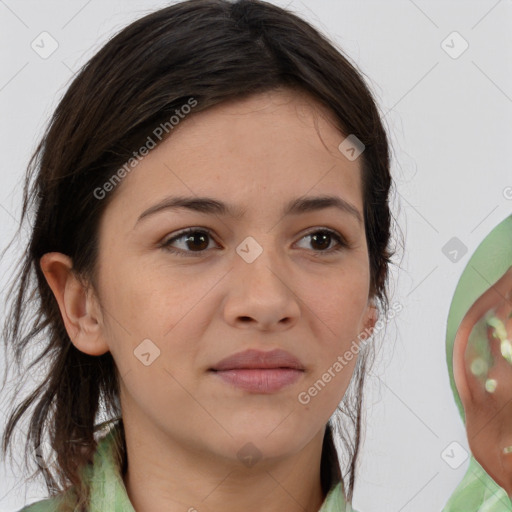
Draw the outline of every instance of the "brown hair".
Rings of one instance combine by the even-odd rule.
[[[92,192],[103,185],[145,142],[154,128],[167,120],[192,97],[198,102],[190,115],[227,101],[287,86],[307,93],[331,111],[342,134],[354,134],[366,146],[361,158],[366,237],[369,250],[371,291],[382,313],[388,313],[387,281],[392,252],[389,248],[391,215],[388,200],[391,184],[388,139],[371,92],[356,69],[336,46],[304,20],[287,10],[259,0],[188,0],[160,9],[130,24],[114,37],[80,69],[60,102],[27,167],[20,227],[32,210],[35,214],[27,246],[10,289],[11,306],[4,328],[6,350],[10,345],[19,368],[22,358],[40,337],[43,350],[29,365],[29,371],[41,361],[45,365],[40,385],[11,412],[3,437],[2,450],[6,454],[15,426],[33,403],[35,408],[31,416],[25,456],[41,445],[46,426],[51,446],[57,456],[54,476],[44,465],[39,468],[52,495],[76,485],[78,504],[86,503],[88,495],[80,480],[80,469],[90,462],[96,447],[96,418],[100,412],[111,418],[121,417],[117,368],[110,353],[95,357],[81,352],[70,342],[56,301],[38,264],[42,255],[56,250],[73,258],[73,272],[88,286],[96,287],[95,266],[98,255],[98,223],[114,192],[99,201]],[[349,388],[339,408],[338,425],[347,463],[342,475],[333,437],[334,424],[328,423],[323,445],[321,476],[324,493],[336,482],[343,481],[348,500],[352,499],[357,457],[361,439],[362,391],[371,351],[362,348]]]

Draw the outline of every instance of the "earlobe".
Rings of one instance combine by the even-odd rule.
[[[364,326],[366,334],[367,334],[366,338],[371,337],[373,333],[375,325],[379,317],[379,311],[375,304],[376,303],[372,300],[367,308],[365,321]]]
[[[101,320],[99,309],[96,302],[85,287],[76,276],[72,270],[73,266],[71,258],[63,253],[51,252],[43,255],[40,260],[40,266],[48,284],[52,291],[58,304],[67,333],[75,347],[88,355],[102,355],[110,349],[102,337]]]

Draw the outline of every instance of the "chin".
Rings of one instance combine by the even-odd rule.
[[[256,428],[255,424],[254,426],[241,430],[230,430],[231,435],[233,436],[229,443],[231,456],[239,458],[243,457],[247,454],[262,458],[278,458],[293,454],[301,450],[311,439],[307,437],[306,433],[295,430],[276,427],[278,423],[274,423],[272,427],[266,428]]]

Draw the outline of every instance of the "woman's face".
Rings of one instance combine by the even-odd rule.
[[[369,261],[365,233],[361,179],[361,157],[350,161],[337,148],[344,138],[322,115],[316,119],[325,147],[316,132],[311,100],[290,91],[278,91],[219,106],[190,116],[173,129],[171,136],[142,159],[120,183],[101,221],[99,246],[98,291],[101,302],[101,335],[119,370],[124,421],[194,451],[234,459],[248,442],[265,457],[297,453],[320,433],[345,393],[358,355],[358,336],[373,318],[369,300]],[[301,362],[301,370],[293,370],[284,358],[273,362],[288,369],[242,369],[244,358],[220,371],[219,361],[250,349],[264,352],[284,350]],[[351,206],[343,209],[310,200],[325,195]],[[190,206],[154,208],[178,197],[186,199]],[[186,228],[195,231],[188,235],[180,235]],[[348,245],[339,245],[338,236]]]

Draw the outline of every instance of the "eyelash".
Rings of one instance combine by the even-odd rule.
[[[189,257],[198,257],[202,255],[206,252],[206,250],[196,251],[185,251],[173,248],[170,244],[187,236],[193,234],[206,234],[209,238],[213,239],[211,231],[206,228],[188,228],[160,244],[160,247],[169,252],[180,256]],[[339,252],[350,247],[345,238],[337,232],[328,228],[317,228],[301,236],[301,240],[309,236],[320,233],[328,233],[338,244],[338,245],[328,250],[319,250],[313,251],[317,257],[328,253],[328,255]]]

